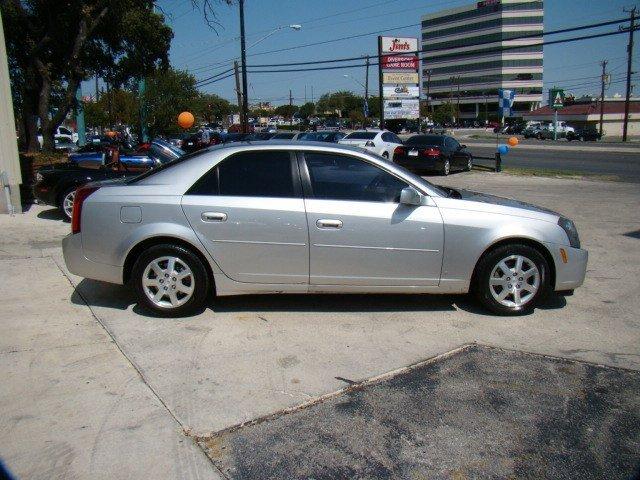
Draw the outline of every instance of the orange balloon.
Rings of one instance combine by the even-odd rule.
[[[517,144],[518,146],[519,140],[516,138],[518,137],[510,137],[507,142],[510,146],[515,147]]]
[[[178,117],[178,124],[181,128],[186,129],[192,127],[195,121],[193,114],[187,111],[183,111],[185,112],[180,113]]]

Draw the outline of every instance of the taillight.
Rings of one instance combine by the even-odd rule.
[[[405,154],[405,150],[404,147],[400,146],[399,146],[394,149],[394,156],[397,155],[403,155]]]
[[[436,157],[440,156],[440,150],[437,148],[428,148],[426,149],[425,149],[421,152],[423,156],[432,157]]]
[[[82,186],[76,190],[73,205],[72,217],[71,226],[73,235],[81,231],[81,219],[82,207],[83,203],[89,196],[101,187],[95,186]]]

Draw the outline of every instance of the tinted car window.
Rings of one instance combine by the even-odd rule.
[[[421,145],[425,144],[427,145],[442,146],[443,144],[444,137],[440,135],[417,135],[411,137],[405,141],[405,145]]]
[[[365,139],[367,140],[374,139],[378,133],[379,132],[356,131],[358,132],[353,132],[347,135],[346,135],[345,139],[354,140]]]
[[[398,202],[401,190],[407,186],[405,182],[377,167],[354,157],[334,154],[325,154],[306,152],[305,159],[309,172],[313,197],[320,199],[377,202]]]
[[[285,151],[261,151],[259,152],[242,152],[228,158],[207,173],[196,182],[187,193],[191,195],[214,195],[260,197],[295,197],[291,164],[290,155]]]

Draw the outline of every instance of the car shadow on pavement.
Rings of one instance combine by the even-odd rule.
[[[207,308],[214,312],[242,312],[246,311],[273,312],[379,312],[451,312],[459,310],[478,315],[487,316],[493,315],[481,307],[471,295],[388,294],[274,294],[270,295],[249,295],[218,297],[209,302]],[[117,285],[83,278],[74,291],[70,300],[75,304],[124,310],[132,306],[134,313],[145,316],[155,316],[137,305],[134,291],[127,285]],[[564,297],[552,293],[538,308],[546,310],[563,308],[567,303]]]
[[[37,214],[37,218],[47,220],[65,221],[64,220],[63,216],[57,208],[50,208],[52,209],[44,210],[42,211]]]

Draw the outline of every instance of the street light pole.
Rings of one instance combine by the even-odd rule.
[[[245,36],[244,13],[244,0],[239,0],[240,29],[241,41],[241,59],[242,81],[242,90],[243,94],[241,111],[242,121],[242,130],[245,134],[248,132],[248,93],[247,80],[246,57],[246,43]]]

